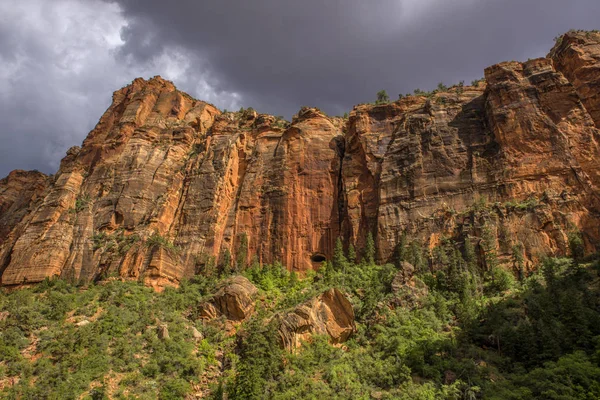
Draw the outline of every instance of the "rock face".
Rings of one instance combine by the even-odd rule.
[[[480,215],[473,212],[473,204],[484,198],[494,211],[486,228],[495,236],[498,255],[508,258],[514,242],[524,243],[524,257],[530,261],[545,254],[568,254],[568,233],[581,231],[587,252],[597,250],[600,242],[599,204],[600,164],[600,34],[575,32],[564,35],[547,57],[526,62],[505,62],[485,69],[485,81],[473,86],[456,86],[429,96],[409,96],[393,103],[357,105],[347,120],[328,117],[315,108],[302,108],[290,123],[252,110],[224,114],[210,104],[193,99],[162,78],[138,79],[113,94],[113,102],[81,146],[70,149],[54,177],[15,171],[0,182],[0,269],[2,285],[33,283],[55,275],[79,281],[92,281],[114,272],[125,278],[142,279],[151,286],[177,285],[181,278],[204,272],[208,264],[225,264],[243,254],[248,262],[255,257],[262,263],[282,262],[290,270],[303,271],[317,267],[324,258],[331,258],[336,237],[363,249],[368,231],[374,235],[378,261],[389,261],[402,234],[408,234],[432,248],[442,237],[479,238],[482,234]]]
[[[211,300],[201,305],[199,312],[201,318],[206,319],[213,319],[223,315],[230,321],[238,322],[246,319],[254,312],[254,297],[258,291],[256,287],[246,278],[242,276],[234,276],[226,281],[218,291],[214,295]]]
[[[11,172],[8,176],[0,181],[0,248],[11,248],[17,240],[23,233],[32,210],[37,206],[41,199],[41,195],[47,188],[50,183],[49,177],[37,171],[28,171],[16,170]],[[6,251],[0,251],[0,283],[4,268],[10,263],[10,252]]]
[[[600,129],[600,33],[596,32],[569,32],[561,37],[554,48],[549,55],[554,61],[555,68],[563,74],[574,87],[583,104],[595,123]]]
[[[351,304],[345,296],[339,290],[332,288],[315,298],[297,307],[291,312],[280,317],[278,333],[281,345],[289,350],[296,348],[302,340],[308,340],[313,334],[328,335],[332,343],[336,344],[345,342],[356,329],[354,321],[354,312]]]

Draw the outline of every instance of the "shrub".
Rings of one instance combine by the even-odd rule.
[[[389,97],[386,91],[384,90],[382,90],[377,93],[377,99],[376,104],[381,104],[390,102],[389,101]]]
[[[169,240],[161,235],[157,232],[154,232],[151,236],[146,239],[145,243],[147,247],[152,248],[162,248],[166,250],[172,254],[178,254],[180,251],[180,247],[176,246]]]

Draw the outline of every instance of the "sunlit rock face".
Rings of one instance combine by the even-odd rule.
[[[209,265],[282,262],[289,270],[304,271],[320,267],[323,260],[331,257],[337,237],[361,250],[370,231],[376,242],[378,262],[390,261],[403,233],[432,249],[444,238],[480,240],[483,225],[494,235],[500,260],[507,261],[514,243],[522,242],[525,259],[532,261],[544,255],[568,254],[568,234],[581,231],[587,252],[597,250],[600,239],[599,203],[600,167],[600,35],[593,33],[568,33],[556,44],[547,58],[498,64],[485,69],[485,80],[473,86],[459,85],[425,96],[409,96],[393,103],[357,105],[346,119],[330,117],[315,108],[302,108],[290,123],[252,110],[225,114],[213,106],[190,97],[162,78],[138,79],[113,94],[113,102],[81,146],[70,149],[56,174],[50,177],[34,172],[15,171],[0,182],[0,269],[2,285],[28,285],[56,275],[85,283],[112,274],[139,280],[157,288],[178,284],[182,278],[204,273]],[[486,213],[474,212],[473,204],[485,203]]]

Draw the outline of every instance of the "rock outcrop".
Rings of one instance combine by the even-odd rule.
[[[421,305],[422,300],[426,298],[429,291],[427,285],[414,275],[415,269],[410,263],[404,261],[400,263],[400,269],[396,274],[391,284],[391,291],[393,295],[391,300],[391,304],[398,307],[409,308],[414,308]]]
[[[293,311],[278,317],[279,321],[278,333],[281,346],[291,351],[300,345],[301,341],[309,340],[312,335],[316,334],[329,336],[331,342],[336,344],[345,342],[356,329],[354,321],[354,312],[350,301],[338,290],[333,288],[297,307]]]
[[[226,280],[210,300],[204,303],[200,307],[199,314],[200,318],[209,320],[220,317],[222,315],[232,322],[239,322],[245,320],[254,312],[254,298],[258,290],[248,279],[242,276],[235,276]]]
[[[256,257],[261,263],[282,262],[289,270],[304,271],[331,257],[337,236],[361,250],[370,231],[375,238],[378,261],[390,261],[401,236],[406,233],[432,249],[443,237],[480,239],[484,228],[494,236],[499,257],[509,258],[513,244],[520,241],[527,261],[549,254],[569,254],[568,235],[580,231],[587,251],[596,251],[600,245],[599,200],[600,168],[600,34],[575,31],[564,35],[547,57],[524,62],[505,62],[485,69],[485,80],[473,86],[460,85],[425,96],[409,96],[393,103],[357,105],[346,119],[328,117],[316,108],[304,108],[289,122],[250,110],[227,114],[206,103],[192,98],[161,78],[139,79],[114,93],[112,104],[82,144],[69,150],[55,176],[15,171],[0,182],[0,272],[2,285],[22,285],[56,275],[85,283],[115,273],[125,278],[141,279],[158,289],[202,272],[210,265],[225,265],[242,253],[248,262]],[[488,204],[487,216],[472,211],[481,198]]]

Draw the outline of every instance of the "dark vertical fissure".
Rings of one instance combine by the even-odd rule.
[[[337,181],[337,197],[338,219],[338,232],[340,236],[343,236],[342,228],[346,213],[346,206],[347,204],[345,194],[345,187],[343,177],[343,161],[345,156],[345,152],[346,144],[344,137],[337,137],[336,150],[339,161]]]

